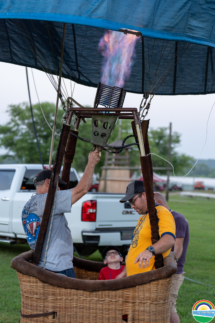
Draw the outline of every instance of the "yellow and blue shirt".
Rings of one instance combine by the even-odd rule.
[[[146,272],[155,269],[154,262],[155,264],[155,258],[154,256],[150,259],[148,267],[144,268],[139,268],[139,261],[135,265],[134,262],[138,255],[152,245],[151,236],[151,227],[150,223],[149,214],[142,215],[139,219],[133,234],[133,238],[128,253],[126,260],[126,266],[127,276],[133,275]],[[169,210],[164,207],[160,205],[156,205],[158,220],[159,234],[160,238],[167,234],[172,235],[175,239],[175,230],[176,232],[175,222],[173,217]],[[167,257],[172,249],[170,249],[163,253],[163,258]]]

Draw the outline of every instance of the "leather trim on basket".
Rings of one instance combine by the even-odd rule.
[[[164,260],[164,267],[144,273],[135,275],[120,279],[102,281],[96,280],[91,280],[71,278],[48,271],[35,265],[31,261],[33,254],[33,249],[14,258],[11,263],[11,267],[21,273],[25,275],[36,277],[38,279],[43,282],[51,285],[69,289],[83,290],[93,292],[93,291],[112,290],[117,290],[134,287],[140,285],[149,283],[156,280],[161,279],[167,278],[173,275],[177,270],[177,266],[173,255],[168,256]],[[85,270],[88,271],[89,261],[81,259],[82,267],[85,262]],[[78,268],[76,259],[74,257],[74,264]],[[96,263],[95,261],[90,263]]]
[[[105,264],[102,262],[91,261],[75,257],[73,257],[73,266],[76,267],[90,271],[98,272],[99,273],[102,268],[105,267]]]
[[[54,315],[58,312],[48,312],[39,314],[35,314],[27,315],[21,313],[21,310],[20,313],[21,317],[26,318],[35,318],[44,317],[52,315]]]

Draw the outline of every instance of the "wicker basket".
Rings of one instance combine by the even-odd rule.
[[[129,277],[118,280],[106,281],[97,281],[98,275],[102,264],[82,260],[74,258],[74,266],[77,278],[73,279],[46,271],[28,262],[30,252],[21,255],[12,260],[12,267],[17,270],[21,289],[21,295],[22,299],[21,308],[22,317],[20,322],[25,323],[29,322],[38,323],[56,322],[67,323],[109,323],[122,322],[122,315],[128,314],[128,322],[165,323],[169,322],[170,315],[169,298],[169,294],[171,283],[171,276],[176,270],[172,257],[163,268],[150,272]],[[82,268],[88,264],[89,270]],[[156,280],[159,273],[162,279]]]

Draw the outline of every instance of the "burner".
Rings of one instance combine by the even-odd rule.
[[[113,130],[118,119],[118,116],[108,113],[109,114],[99,115],[93,115],[92,118],[91,138],[91,141],[94,145],[103,147],[104,146],[105,146]]]
[[[100,82],[98,86],[98,87],[95,99],[94,106],[96,108],[100,105],[101,105],[107,108],[122,108],[123,106],[124,101],[126,93],[126,91],[122,88],[114,86],[115,87],[113,87],[103,84]]]

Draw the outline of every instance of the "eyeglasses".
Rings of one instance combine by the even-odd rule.
[[[129,205],[134,205],[136,200],[142,195],[140,193],[138,196],[134,198],[130,201],[127,201],[131,204]]]
[[[116,256],[120,254],[116,251],[110,251],[108,252],[107,252],[106,256],[108,257],[112,255]]]

